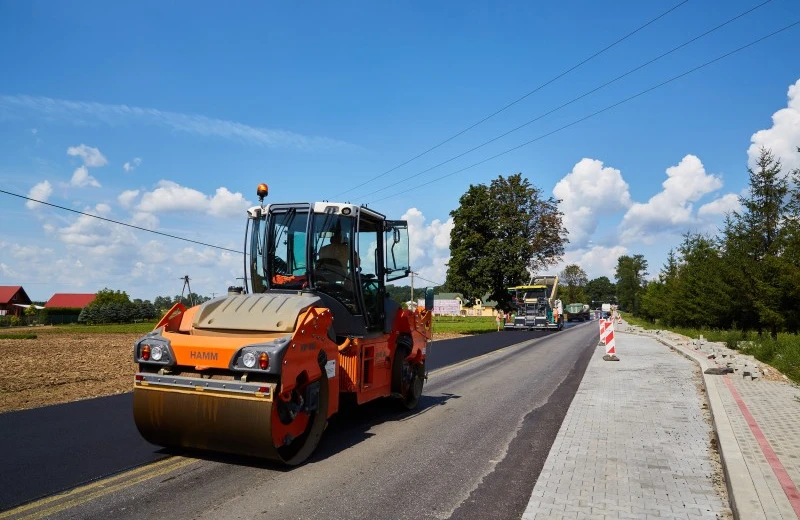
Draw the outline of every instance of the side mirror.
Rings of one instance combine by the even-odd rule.
[[[425,291],[425,309],[428,311],[432,311],[434,307],[434,292],[433,288],[429,287]]]

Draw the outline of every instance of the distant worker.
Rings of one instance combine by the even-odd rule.
[[[500,331],[504,324],[505,316],[505,315],[502,310],[498,310],[496,317],[497,331]]]

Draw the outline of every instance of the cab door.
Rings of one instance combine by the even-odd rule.
[[[384,241],[385,247],[385,265],[384,269],[387,282],[403,278],[410,274],[408,225],[406,221],[385,221],[384,229],[385,231]]]

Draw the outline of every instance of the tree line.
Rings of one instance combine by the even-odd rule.
[[[150,321],[160,318],[175,304],[179,302],[188,307],[202,303],[212,298],[192,293],[184,296],[178,295],[173,297],[165,296],[157,296],[154,301],[135,299],[131,300],[129,296],[125,291],[115,290],[104,288],[96,293],[95,299],[89,304],[81,309],[77,319],[78,323],[91,324],[114,323],[127,323],[139,321]]]
[[[780,160],[775,158],[770,150],[762,148],[754,169],[748,168],[749,180],[748,193],[739,197],[740,209],[730,213],[717,234],[686,233],[680,245],[671,251],[656,280],[646,281],[647,262],[640,255],[620,258],[617,269],[619,301],[622,307],[646,319],[672,326],[765,332],[775,339],[779,332],[797,333],[800,328],[800,168],[784,173]]]

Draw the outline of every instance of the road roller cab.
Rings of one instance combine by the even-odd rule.
[[[417,406],[425,376],[425,355],[431,336],[431,309],[404,309],[386,296],[385,283],[409,275],[408,227],[406,221],[392,221],[366,207],[328,202],[263,205],[267,186],[260,185],[261,204],[248,210],[245,268],[246,288],[188,309],[179,304],[168,312],[153,331],[135,343],[134,356],[139,368],[134,384],[134,416],[138,429],[147,440],[158,445],[212,450],[279,460],[290,465],[300,463],[313,452],[329,417],[338,411],[341,396],[350,395],[357,404],[390,396],[407,409]]]

